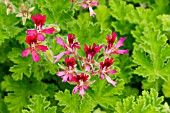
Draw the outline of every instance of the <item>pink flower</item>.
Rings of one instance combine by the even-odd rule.
[[[26,38],[25,42],[29,45],[29,48],[28,48],[22,52],[22,55],[23,57],[27,57],[31,51],[32,53],[32,57],[33,61],[38,62],[40,59],[39,54],[38,56],[37,50],[42,50],[40,51],[46,52],[46,50],[48,50],[47,46],[41,45],[40,46],[37,42],[37,36],[35,35],[30,35],[32,36],[28,35]]]
[[[72,3],[74,3],[74,0],[71,0]]]
[[[93,46],[87,46],[85,43],[84,48],[84,50],[86,55],[86,59],[91,60],[92,60],[93,57],[99,52],[100,52],[100,50],[103,46],[102,45],[98,46],[94,43]]]
[[[84,75],[86,74],[82,73],[79,75],[73,76],[70,82],[68,82],[72,84],[76,84],[76,85],[73,90],[73,94],[76,94],[79,89],[79,95],[83,96],[81,97],[84,98],[85,92],[84,90],[88,90],[88,84],[92,84],[96,81],[89,81],[89,75]]]
[[[89,15],[94,17],[96,13],[93,11],[92,7],[94,6],[98,6],[99,3],[97,1],[93,0],[83,0],[83,1],[78,3],[78,5],[82,6],[83,9],[85,9],[89,8],[90,13],[91,14]]]
[[[86,55],[86,59],[85,59],[83,64],[82,62],[83,69],[84,67],[86,71],[89,72],[90,72],[90,70],[94,71],[93,66],[93,64],[97,63],[96,62],[92,60],[95,55],[99,52],[100,52],[100,50],[103,46],[102,45],[98,46],[94,43],[93,46],[87,46],[85,43],[84,48],[84,50]]]
[[[75,62],[74,58],[65,58],[65,62],[67,66],[68,67],[63,66],[59,64],[60,68],[64,70],[65,71],[59,71],[58,70],[57,75],[62,78],[62,82],[67,82],[69,79],[70,81],[74,74],[75,76],[76,74],[74,68],[76,64],[76,60]]]
[[[52,57],[57,59],[53,62],[55,63],[64,55],[71,55],[69,54],[75,55],[75,51],[76,49],[80,49],[79,42],[74,42],[75,38],[76,37],[72,34],[68,34],[68,44],[65,43],[60,37],[56,37],[57,43],[58,44],[62,46],[62,47],[66,49],[66,51],[62,52],[56,56],[54,56]]]
[[[104,62],[100,62],[100,78],[103,79],[104,79],[105,76],[106,80],[114,86],[116,86],[117,82],[113,81],[108,75],[109,74],[113,74],[117,71],[116,70],[112,70],[110,69],[112,64],[113,64],[113,58],[108,59],[110,58],[106,58]]]
[[[27,34],[30,35],[35,35],[35,33],[38,37],[38,41],[44,41],[45,39],[44,34],[52,34],[55,30],[53,27],[49,28],[45,28],[43,29],[42,27],[44,24],[46,20],[46,16],[44,15],[38,14],[37,13],[35,17],[34,15],[31,16],[32,20],[36,26],[36,29],[31,29],[26,31]]]
[[[112,34],[112,38],[110,35],[107,35],[107,39],[106,37],[108,45],[106,48],[105,55],[107,57],[111,55],[112,54],[124,54],[128,53],[128,52],[127,48],[126,50],[119,50],[119,47],[124,46],[123,42],[127,39],[125,38],[120,38],[116,45],[114,47],[113,44],[115,42],[116,38],[116,34],[114,31]]]

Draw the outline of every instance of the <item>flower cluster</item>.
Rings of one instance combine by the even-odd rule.
[[[112,80],[109,74],[113,74],[117,71],[113,69],[113,65],[114,61],[113,56],[115,54],[124,54],[128,53],[128,50],[121,50],[118,48],[124,45],[123,42],[127,39],[125,38],[120,38],[117,43],[117,44],[113,45],[116,40],[116,33],[114,32],[113,31],[112,36],[108,35],[107,36],[106,41],[107,39],[107,45],[96,45],[95,43],[91,46],[84,44],[84,52],[86,56],[84,57],[79,55],[77,51],[79,48],[80,50],[80,43],[76,41],[75,40],[75,36],[72,34],[68,34],[67,38],[67,42],[69,43],[65,43],[60,37],[56,37],[57,44],[61,45],[65,50],[57,55],[52,57],[57,59],[53,62],[55,63],[59,61],[59,59],[65,55],[66,55],[65,61],[66,65],[66,66],[59,64],[58,63],[59,66],[62,70],[57,71],[57,76],[61,77],[62,78],[62,82],[67,82],[71,84],[75,84],[76,85],[73,90],[73,94],[74,94],[78,91],[79,91],[79,95],[81,95],[83,99],[85,92],[84,90],[87,90],[89,84],[92,84],[96,81],[90,79],[91,76],[97,76],[103,80],[104,79],[106,79],[108,83],[112,84],[115,88],[117,83],[117,82]],[[102,48],[103,50],[103,62],[99,62],[93,58],[101,51]],[[75,66],[79,64],[81,64],[81,70],[78,69],[80,68],[75,68],[77,67]]]
[[[34,22],[35,26],[35,29],[31,29],[26,31],[27,34],[25,42],[30,46],[25,50],[22,52],[22,56],[25,57],[27,57],[31,51],[32,53],[32,57],[33,61],[38,62],[40,60],[40,56],[38,55],[37,50],[42,50],[40,51],[46,52],[47,49],[48,51],[48,47],[43,45],[42,44],[42,43],[45,39],[44,34],[52,34],[54,32],[54,28],[53,27],[49,28],[42,28],[42,27],[44,24],[46,20],[46,16],[45,15],[37,14],[35,15],[37,16],[32,15],[31,17],[33,22]]]

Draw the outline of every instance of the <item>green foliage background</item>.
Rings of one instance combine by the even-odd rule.
[[[20,4],[24,2],[27,7],[36,7],[31,13],[33,14],[40,13],[47,16],[46,24],[55,24],[59,26],[61,30],[60,32],[53,35],[46,35],[46,44],[55,55],[63,51],[60,46],[56,44],[55,35],[67,38],[66,37],[68,33],[74,33],[83,48],[84,43],[90,45],[94,43],[99,44],[106,43],[106,34],[111,34],[112,31],[116,31],[119,37],[127,37],[124,48],[129,48],[129,54],[116,56],[114,64],[118,71],[113,78],[115,78],[118,83],[117,88],[107,84],[107,82],[94,78],[96,81],[87,92],[83,101],[78,94],[74,95],[72,93],[73,86],[66,83],[62,83],[60,78],[56,76],[56,71],[59,68],[57,64],[54,64],[46,60],[45,54],[41,54],[41,59],[39,63],[32,62],[31,55],[27,58],[22,58],[21,53],[27,46],[24,42],[26,35],[26,30],[34,27],[33,23],[28,19],[25,26],[22,25],[21,18],[18,18],[13,14],[6,15],[6,7],[4,3],[0,2],[0,84],[0,113],[91,113],[170,113],[170,60],[170,47],[169,43],[170,35],[170,0],[99,0],[99,6],[94,8],[96,15],[94,18],[90,17],[88,10],[85,10],[78,6],[74,6],[71,8],[72,3],[68,0],[11,0],[16,8],[20,9]],[[83,49],[78,52],[83,55]]]

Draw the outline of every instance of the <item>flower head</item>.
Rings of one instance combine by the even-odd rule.
[[[46,52],[46,50],[48,50],[47,46],[41,45],[37,43],[37,36],[35,35],[30,35],[32,36],[28,35],[26,38],[25,42],[29,45],[29,48],[28,48],[22,52],[22,55],[23,57],[27,57],[31,51],[32,53],[32,55],[33,61],[38,62],[40,59],[39,54],[38,56],[37,50],[42,50],[40,51]]]
[[[111,59],[107,58],[103,61],[105,62],[100,62],[100,72],[99,70],[100,74],[100,78],[102,79],[106,78],[106,80],[114,86],[116,86],[117,82],[113,81],[108,75],[109,74],[113,74],[117,71],[116,70],[112,70],[111,67],[111,66],[113,63],[113,58],[109,58]]]
[[[57,76],[61,77],[62,78],[62,82],[68,82],[66,81],[71,80],[74,75],[76,75],[74,68],[76,64],[76,60],[75,62],[74,58],[65,58],[65,62],[67,66],[68,67],[63,66],[59,64],[60,68],[64,70],[65,71],[59,71],[57,72]]]
[[[105,55],[107,57],[111,55],[112,54],[124,54],[128,53],[128,52],[127,48],[126,50],[119,50],[119,47],[124,46],[123,42],[127,39],[125,38],[120,38],[116,45],[114,47],[113,43],[115,42],[116,38],[116,34],[115,32],[112,33],[112,37],[109,35],[107,35],[107,39],[106,37],[108,45],[106,48]]]
[[[102,45],[98,46],[94,43],[93,46],[87,46],[85,43],[84,48],[84,50],[86,55],[86,59],[91,60],[92,60],[93,57],[99,52],[100,52],[100,50],[103,46]]]
[[[16,15],[16,17],[22,17],[23,26],[24,24],[25,26],[26,19],[30,19],[30,16],[31,18],[30,12],[34,10],[34,7],[28,8],[30,9],[25,9],[25,5],[23,3],[21,6],[21,12]]]
[[[78,5],[82,6],[83,9],[85,9],[89,8],[90,13],[91,14],[89,15],[94,17],[95,13],[92,8],[94,6],[98,6],[99,3],[97,1],[93,0],[83,0],[83,1],[78,3]]]
[[[37,13],[35,17],[34,15],[31,16],[32,20],[36,26],[36,29],[31,29],[26,31],[27,34],[30,35],[35,35],[35,33],[38,37],[38,41],[44,41],[45,39],[44,34],[52,34],[55,30],[53,27],[49,28],[45,28],[43,29],[42,27],[44,24],[46,20],[46,16],[44,15],[38,14]]]
[[[71,55],[69,54],[75,55],[75,51],[76,49],[80,49],[79,42],[74,42],[75,38],[76,37],[72,34],[68,34],[68,44],[65,43],[60,37],[56,37],[57,43],[58,44],[62,46],[62,47],[66,49],[64,52],[62,52],[56,56],[54,56],[52,57],[57,59],[53,62],[55,63],[64,55]]]
[[[44,24],[46,20],[46,15],[36,14],[36,16],[32,15],[31,16],[32,20],[36,26],[37,27],[43,28],[42,27]]]
[[[79,95],[83,96],[81,97],[83,98],[85,94],[85,91],[83,91],[88,89],[88,84],[92,84],[96,81],[89,81],[89,75],[87,75],[83,73],[79,74],[81,75],[77,74],[77,75],[72,77],[72,79],[68,82],[72,84],[76,84],[76,85],[73,90],[73,94],[76,94],[79,89]]]
[[[7,1],[4,1],[5,4],[7,8],[7,12],[6,10],[7,16],[10,12],[13,13],[15,12],[15,9],[12,3]]]

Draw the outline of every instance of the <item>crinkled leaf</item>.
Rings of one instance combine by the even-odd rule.
[[[143,77],[147,77],[149,82],[154,81],[159,78],[166,80],[169,75],[170,72],[169,71],[170,62],[168,60],[170,56],[168,53],[170,52],[170,46],[166,43],[167,39],[167,37],[166,36],[161,34],[160,31],[151,26],[149,27],[145,27],[143,31],[140,32],[142,32],[142,36],[138,37],[143,42],[137,42],[140,44],[135,44],[135,49],[133,52],[133,56],[134,60],[133,61],[138,65],[139,65],[134,72],[139,75],[142,75]]]
[[[26,113],[56,113],[56,106],[50,107],[49,108],[50,102],[48,101],[46,101],[46,97],[41,95],[35,95],[33,96],[35,97],[31,98],[30,99],[31,104],[28,105],[28,109],[30,110],[24,110],[21,112]]]
[[[59,103],[57,103],[61,106],[65,106],[65,107],[62,111],[65,113],[88,113],[93,110],[94,107],[96,106],[90,97],[86,94],[84,99],[82,100],[80,96],[76,94],[72,94],[71,96],[70,92],[71,91],[65,90],[65,92],[58,91],[60,92],[56,93],[55,98],[55,100],[59,100]]]
[[[163,83],[162,88],[163,86],[162,90],[166,98],[167,96],[169,99],[170,95],[170,78],[169,76],[168,80]]]
[[[15,26],[19,21],[19,19],[15,17],[16,16],[12,14],[6,15],[6,6],[4,4],[0,3],[0,8],[1,6],[0,11],[0,16],[1,14],[0,23],[0,27],[1,25],[0,31],[0,35],[1,37],[0,42],[0,46],[4,41],[6,39],[12,38],[19,34],[22,30],[21,28]]]
[[[34,80],[35,81],[28,80],[25,76],[22,80],[14,81],[10,76],[6,76],[5,75],[4,80],[1,84],[2,85],[2,89],[3,89],[7,92],[8,92],[6,97],[5,95],[5,100],[4,100],[7,105],[9,111],[13,112],[14,113],[20,113],[24,106],[25,108],[29,102],[29,98],[35,94],[40,94],[47,95],[47,92],[45,91],[47,87],[47,85],[41,82]]]
[[[142,92],[142,96],[139,96],[135,101],[135,97],[133,96],[128,97],[122,100],[124,101],[120,102],[117,102],[116,105],[116,112],[114,113],[128,113],[126,112],[131,113],[160,113],[160,111],[163,107],[161,103],[163,102],[163,97],[158,97],[158,93],[153,89],[151,89],[150,94],[148,91],[144,91]]]

